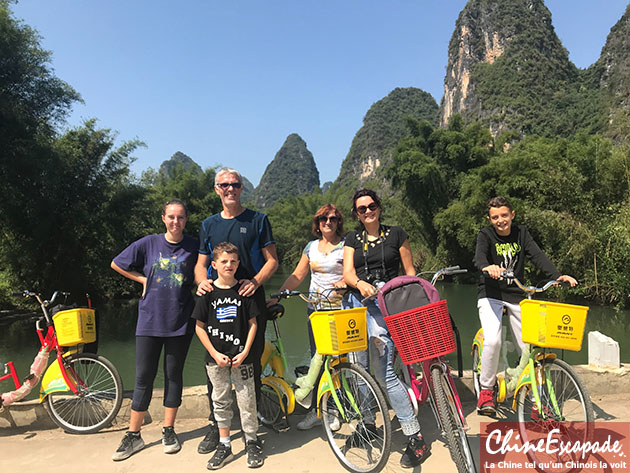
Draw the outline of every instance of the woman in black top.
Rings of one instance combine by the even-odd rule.
[[[405,275],[415,275],[410,247],[407,235],[401,227],[389,226],[380,223],[381,203],[375,192],[366,188],[356,192],[353,198],[353,212],[361,224],[358,230],[347,234],[343,261],[343,275],[347,286],[352,289],[344,298],[343,308],[363,307],[362,299],[374,294],[376,290],[375,285],[386,282],[398,275],[401,264]],[[409,438],[407,447],[401,459],[401,467],[412,468],[423,462],[430,454],[429,448],[422,438],[419,425],[406,389],[393,371],[394,345],[375,298],[366,302],[369,344],[367,351],[358,353],[359,362],[366,367],[370,365],[371,371],[386,390],[392,407],[396,413],[404,433]]]

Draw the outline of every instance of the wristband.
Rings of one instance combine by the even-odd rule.
[[[355,284],[355,287],[358,288],[358,283],[362,281],[360,280],[362,279],[358,278]]]

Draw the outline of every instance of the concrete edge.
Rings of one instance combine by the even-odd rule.
[[[57,427],[52,420],[43,404],[36,400],[31,400],[13,404],[0,411],[0,433],[8,429],[35,430],[52,429]],[[579,365],[574,367],[586,386],[591,396],[606,394],[625,393],[630,391],[630,369],[626,366],[610,370],[590,367],[586,365]],[[209,414],[209,408],[205,385],[184,387],[182,403],[179,409],[178,418],[199,419],[203,423]],[[461,379],[456,377],[456,370],[453,370],[457,389],[463,402],[472,402],[475,398],[473,388],[472,371],[465,370]],[[163,420],[163,389],[156,389],[147,415],[144,423]],[[114,428],[124,428],[128,425],[131,406],[131,397],[132,391],[126,390],[124,394],[123,404],[114,424]]]

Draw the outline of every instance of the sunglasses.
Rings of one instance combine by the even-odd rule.
[[[235,189],[240,189],[242,185],[240,182],[235,182],[233,183],[221,183],[215,184],[219,187],[224,190],[226,190],[231,186]]]
[[[320,224],[330,221],[330,223],[338,223],[339,219],[339,217],[335,216],[329,216],[331,217],[325,216],[319,216],[318,219]]]
[[[362,215],[366,213],[369,208],[370,211],[374,211],[378,209],[380,207],[374,202],[373,202],[367,206],[360,206],[356,208],[357,214]]]

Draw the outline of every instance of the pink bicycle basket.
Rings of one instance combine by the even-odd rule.
[[[384,318],[395,345],[398,350],[404,364],[408,365],[447,354],[456,351],[456,345],[447,305],[446,300],[437,302],[388,316]]]

